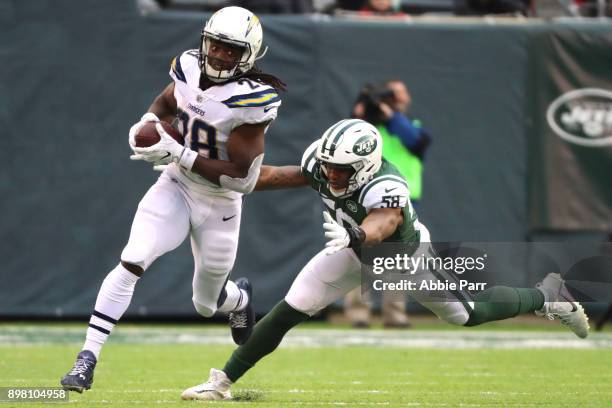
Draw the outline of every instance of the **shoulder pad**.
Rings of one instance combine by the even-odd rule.
[[[409,199],[409,191],[406,181],[401,177],[394,175],[384,175],[379,177],[374,178],[363,187],[359,195],[358,202],[362,204],[368,211],[375,208],[401,208],[405,207]]]
[[[221,102],[231,110],[234,117],[239,123],[259,123],[270,122],[276,118],[278,109],[281,104],[280,97],[275,89],[267,85],[259,84],[256,87],[250,84],[256,82],[249,80],[239,80],[221,87],[226,88],[224,92],[231,91]]]
[[[169,74],[174,81],[180,81],[185,83],[189,83],[194,79],[199,83],[200,70],[198,64],[198,52],[195,50],[188,50],[177,56],[172,60]]]

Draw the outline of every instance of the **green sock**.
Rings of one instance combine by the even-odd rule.
[[[290,329],[305,320],[309,318],[309,316],[292,308],[289,304],[282,300],[261,320],[255,325],[254,330],[248,341],[236,349],[226,364],[223,370],[231,381],[235,382],[251,368],[261,359],[276,349],[284,336]]]
[[[544,295],[540,290],[531,288],[514,288],[502,286],[495,286],[478,293],[474,297],[474,309],[470,315],[469,321],[464,326],[475,326],[486,322],[505,319],[541,309],[544,304]]]

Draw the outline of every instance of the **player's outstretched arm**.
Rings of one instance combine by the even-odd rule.
[[[378,244],[388,237],[392,235],[399,226],[403,224],[403,219],[400,208],[378,208],[372,210],[358,227],[344,228],[339,224],[326,212],[324,212],[324,224],[325,236],[329,240],[326,244],[326,254],[330,255],[348,247],[354,248],[362,245],[371,246]]]
[[[263,165],[261,169],[255,190],[265,190],[289,188],[307,186],[308,182],[302,173],[300,166],[269,166]]]

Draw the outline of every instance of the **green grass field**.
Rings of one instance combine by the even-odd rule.
[[[291,334],[280,348],[247,374],[232,390],[237,401],[205,404],[253,407],[340,406],[480,407],[484,406],[595,407],[612,407],[612,334],[608,332],[591,336],[587,341],[576,340],[572,334],[554,327],[552,331],[534,327],[529,330],[516,330],[516,326],[489,326],[487,330],[439,330],[437,325],[406,331],[328,329],[321,325],[310,325]],[[203,403],[180,401],[181,390],[207,379],[209,367],[221,367],[233,349],[226,328],[205,326],[149,326],[126,325],[118,329],[103,351],[92,390],[82,394],[71,393],[69,404],[4,404],[0,406],[95,406],[114,407],[191,405]],[[72,363],[83,334],[83,325],[5,325],[0,325],[0,386],[55,386]]]

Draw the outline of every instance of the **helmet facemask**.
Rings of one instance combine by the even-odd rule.
[[[249,61],[253,52],[249,43],[242,41],[232,40],[203,30],[202,32],[198,59],[200,70],[206,75],[208,79],[214,82],[223,82],[241,76],[250,69],[252,65]],[[212,41],[215,41],[242,49],[241,57],[235,62],[233,66],[228,69],[223,69],[219,70],[214,68],[210,63],[210,59],[215,57],[208,57]],[[223,59],[220,63],[227,63]]]
[[[338,198],[347,197],[363,185],[359,182],[361,169],[362,171],[365,166],[363,162],[359,161],[348,164],[337,164],[317,159],[318,166],[318,170],[314,175],[315,179],[322,183],[326,184],[331,194]],[[339,190],[332,188],[327,172],[327,167],[331,167],[339,170],[348,171],[352,171],[351,175],[348,179],[346,188]]]

